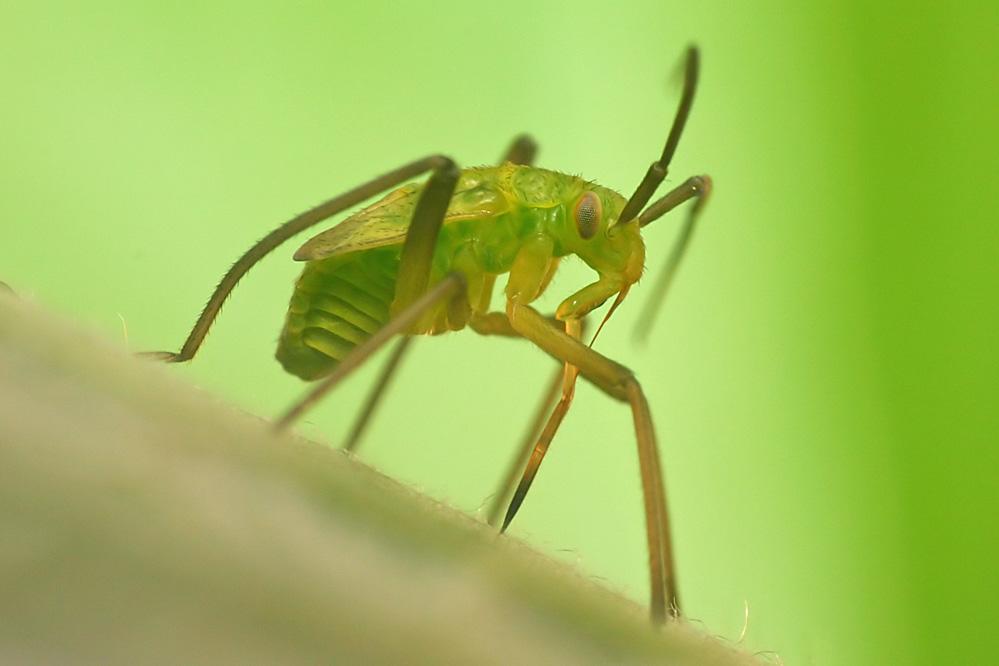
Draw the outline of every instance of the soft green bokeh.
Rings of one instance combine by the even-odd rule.
[[[493,162],[516,133],[529,130],[541,143],[540,163],[628,191],[660,149],[676,101],[675,69],[685,45],[695,40],[703,50],[702,87],[674,166],[673,183],[690,173],[711,173],[718,187],[648,348],[633,347],[628,334],[644,292],[640,285],[601,335],[599,349],[639,371],[653,407],[664,453],[685,611],[712,632],[738,639],[749,608],[748,647],[776,651],[787,664],[971,663],[996,624],[996,524],[999,256],[997,189],[997,10],[986,3],[873,5],[858,0],[839,4],[602,2],[399,3],[390,7],[341,2],[249,7],[246,3],[10,3],[0,6],[0,277],[23,295],[74,315],[139,350],[177,348],[222,271],[253,241],[296,212],[414,157],[443,150],[466,165]],[[528,345],[464,334],[419,343],[360,453],[367,461],[471,512],[483,503],[499,476],[553,364]],[[512,531],[644,601],[647,591],[637,459],[627,409],[584,386]],[[292,242],[244,280],[192,367],[176,369],[255,412],[275,415],[304,390],[273,361],[273,348],[295,273]],[[372,376],[372,367],[317,410],[303,429],[336,444]],[[649,267],[658,269],[679,217],[673,214],[649,228]],[[549,307],[589,278],[578,265],[555,280]]]

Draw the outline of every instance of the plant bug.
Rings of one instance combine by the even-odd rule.
[[[699,69],[698,51],[692,46],[687,53],[684,84],[680,104],[663,150],[630,198],[576,177],[532,166],[536,145],[527,136],[516,139],[499,166],[461,169],[447,156],[432,155],[400,167],[309,210],[272,231],[243,255],[220,281],[179,353],[157,352],[150,355],[173,363],[193,359],[222,305],[241,277],[259,260],[298,233],[391,188],[399,188],[303,244],[293,258],[307,263],[297,282],[276,355],[286,370],[306,380],[320,380],[310,393],[276,422],[277,429],[286,428],[391,338],[402,336],[349,440],[353,444],[412,336],[457,331],[467,326],[481,334],[524,337],[560,362],[561,396],[538,437],[531,439],[530,455],[501,526],[504,531],[521,505],[549,446],[572,401],[577,377],[581,375],[609,396],[630,405],[634,419],[641,471],[650,565],[652,619],[657,623],[680,614],[663,480],[649,407],[642,389],[632,372],[582,342],[584,317],[614,296],[603,325],[642,275],[646,254],[640,229],[690,199],[695,199],[641,322],[645,331],[686,248],[712,184],[707,176],[693,176],[648,206],[665,177],[692,105]],[[549,319],[530,306],[547,288],[564,255],[577,255],[597,273],[597,279],[565,299]],[[489,305],[496,277],[508,273],[505,309],[491,312]],[[423,184],[403,183],[429,172]]]

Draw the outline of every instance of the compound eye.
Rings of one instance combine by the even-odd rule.
[[[578,232],[582,239],[587,240],[595,236],[600,226],[602,210],[600,199],[594,192],[587,192],[580,197],[575,206],[574,215]]]

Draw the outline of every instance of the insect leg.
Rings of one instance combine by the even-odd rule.
[[[531,420],[523,438],[496,492],[492,495],[487,512],[487,524],[497,526],[501,511],[507,503],[517,481],[537,444],[548,415],[555,406],[559,393],[559,388],[564,382],[564,364],[559,365],[544,393],[535,415]],[[507,315],[502,312],[490,312],[470,319],[469,326],[481,335],[494,335],[506,337],[522,337],[511,325]],[[548,318],[552,325],[562,327],[563,323],[552,317]]]
[[[532,165],[537,152],[537,143],[529,136],[524,134],[515,138],[507,152],[501,160],[501,163],[508,162],[519,165]]]
[[[179,352],[149,352],[146,356],[169,362],[180,362],[190,360],[195,355],[222,306],[237,283],[256,263],[291,237],[310,227],[387,189],[398,185],[428,171],[445,169],[454,162],[440,155],[432,155],[405,165],[365,183],[343,194],[333,198],[293,218],[268,234],[243,254],[223,277],[204,308]]]
[[[564,383],[564,368],[559,366],[554,373],[539,402],[538,407],[526,430],[522,439],[497,491],[493,494],[487,513],[487,524],[497,526],[504,507],[508,507],[511,495],[541,436],[548,416],[555,407],[559,398],[559,389]],[[499,313],[490,313],[502,318],[508,328],[519,338],[520,334],[514,333],[505,314]],[[555,327],[565,325],[553,317],[547,318]],[[586,332],[586,319],[580,320],[581,334]]]
[[[649,408],[641,387],[630,370],[586,346],[577,339],[553,326],[532,307],[511,300],[508,304],[508,314],[511,324],[520,334],[557,359],[576,368],[582,376],[613,398],[629,403],[635,424],[643,491],[650,562],[651,612],[654,621],[663,622],[667,615],[674,617],[680,613],[673,562],[664,486],[657,445]]]
[[[392,318],[368,340],[355,348],[336,365],[332,373],[316,384],[314,388],[275,423],[275,429],[279,431],[285,429],[341,381],[391,339],[396,335],[405,333],[414,326],[426,312],[444,302],[459,298],[465,298],[465,279],[461,274],[453,273],[448,275],[440,282],[425,292],[407,307]]]
[[[547,416],[555,406],[559,393],[559,388],[563,385],[564,370],[560,366],[553,375],[549,385],[546,389],[538,408],[527,429],[515,456],[511,462],[496,493],[492,497],[487,514],[487,524],[496,527],[504,506],[508,506],[509,498],[517,480],[528,461],[530,456],[538,441]]]
[[[578,370],[573,364],[565,363],[563,373],[563,381],[562,396],[552,413],[543,431],[538,439],[508,508],[501,527],[501,532],[505,531],[516,514],[528,491],[558,428],[564,419],[573,399]],[[566,332],[572,339],[579,340],[581,333],[580,319],[573,319],[566,322]]]
[[[413,340],[413,336],[402,336],[396,344],[389,359],[386,363],[374,387],[368,397],[349,434],[342,448],[347,451],[354,451],[376,408],[388,386],[402,358]]]
[[[452,195],[461,172],[450,158],[441,158],[423,189],[414,211],[401,252],[394,299],[390,309],[393,314],[400,312],[407,308],[426,292],[439,233]]]
[[[333,372],[318,384],[307,396],[284,415],[274,426],[279,430],[285,428],[396,334],[404,334],[413,328],[424,313],[443,302],[448,303],[454,302],[458,296],[465,300],[466,286],[464,276],[458,273],[449,274],[431,289],[427,289],[438,235],[460,171],[451,159],[441,156],[435,156],[431,174],[416,205],[401,252],[394,299],[390,307],[392,318],[368,340],[353,350],[337,364]]]
[[[692,198],[696,199],[688,213],[685,223],[675,241],[665,265],[657,278],[638,320],[635,331],[635,338],[641,342],[646,339],[674,275],[688,245],[700,213],[708,199],[711,191],[711,179],[706,175],[690,177],[683,183],[649,206],[639,217],[639,225],[644,227],[679,205]]]
[[[378,403],[381,399],[391,379],[413,338],[409,336],[404,336],[397,345],[382,371],[377,382],[350,432],[343,447],[347,451],[355,450],[361,435],[366,427]],[[507,158],[531,159],[536,148],[529,137],[522,135],[516,139],[507,154]],[[488,295],[491,291],[491,287],[482,291],[486,299],[488,305]],[[446,212],[446,204],[444,210],[437,212],[443,217]],[[437,188],[442,186],[438,183]],[[451,187],[453,192],[453,183]]]
[[[413,338],[409,336],[403,336],[400,340],[380,376],[347,438],[343,448],[349,451],[355,450],[361,436],[384,393],[401,359]],[[527,165],[532,163],[537,151],[537,145],[531,137],[525,134],[516,137],[499,163],[510,162],[516,164]]]

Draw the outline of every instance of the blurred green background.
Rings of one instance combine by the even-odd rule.
[[[376,4],[346,2],[250,3],[6,2],[0,8],[0,282],[140,350],[177,349],[218,278],[249,244],[292,215],[392,167],[430,152],[444,152],[469,165],[494,162],[514,135],[529,130],[541,144],[539,165],[583,175],[628,194],[660,150],[678,97],[677,67],[686,44],[697,41],[703,52],[702,85],[670,179],[709,172],[717,189],[648,347],[635,347],[629,334],[644,293],[640,285],[601,335],[599,349],[638,371],[652,404],[665,461],[685,611],[712,633],[738,641],[748,612],[744,645],[790,664],[968,663],[984,655],[997,625],[997,467],[999,372],[999,244],[997,191],[999,16],[995,3],[795,3],[535,2]],[[498,480],[553,365],[545,356],[520,341],[482,339],[469,332],[418,343],[359,455],[377,467],[472,513],[482,507]],[[640,483],[629,411],[585,385],[511,531],[644,603],[647,598]],[[291,242],[242,282],[194,364],[176,371],[257,414],[276,415],[304,391],[302,383],[283,374],[272,354],[297,267]],[[374,374],[371,366],[313,413],[301,429],[336,445]],[[657,270],[681,217],[674,213],[648,229],[648,266]],[[567,266],[551,287],[548,308],[589,279],[585,266]]]

